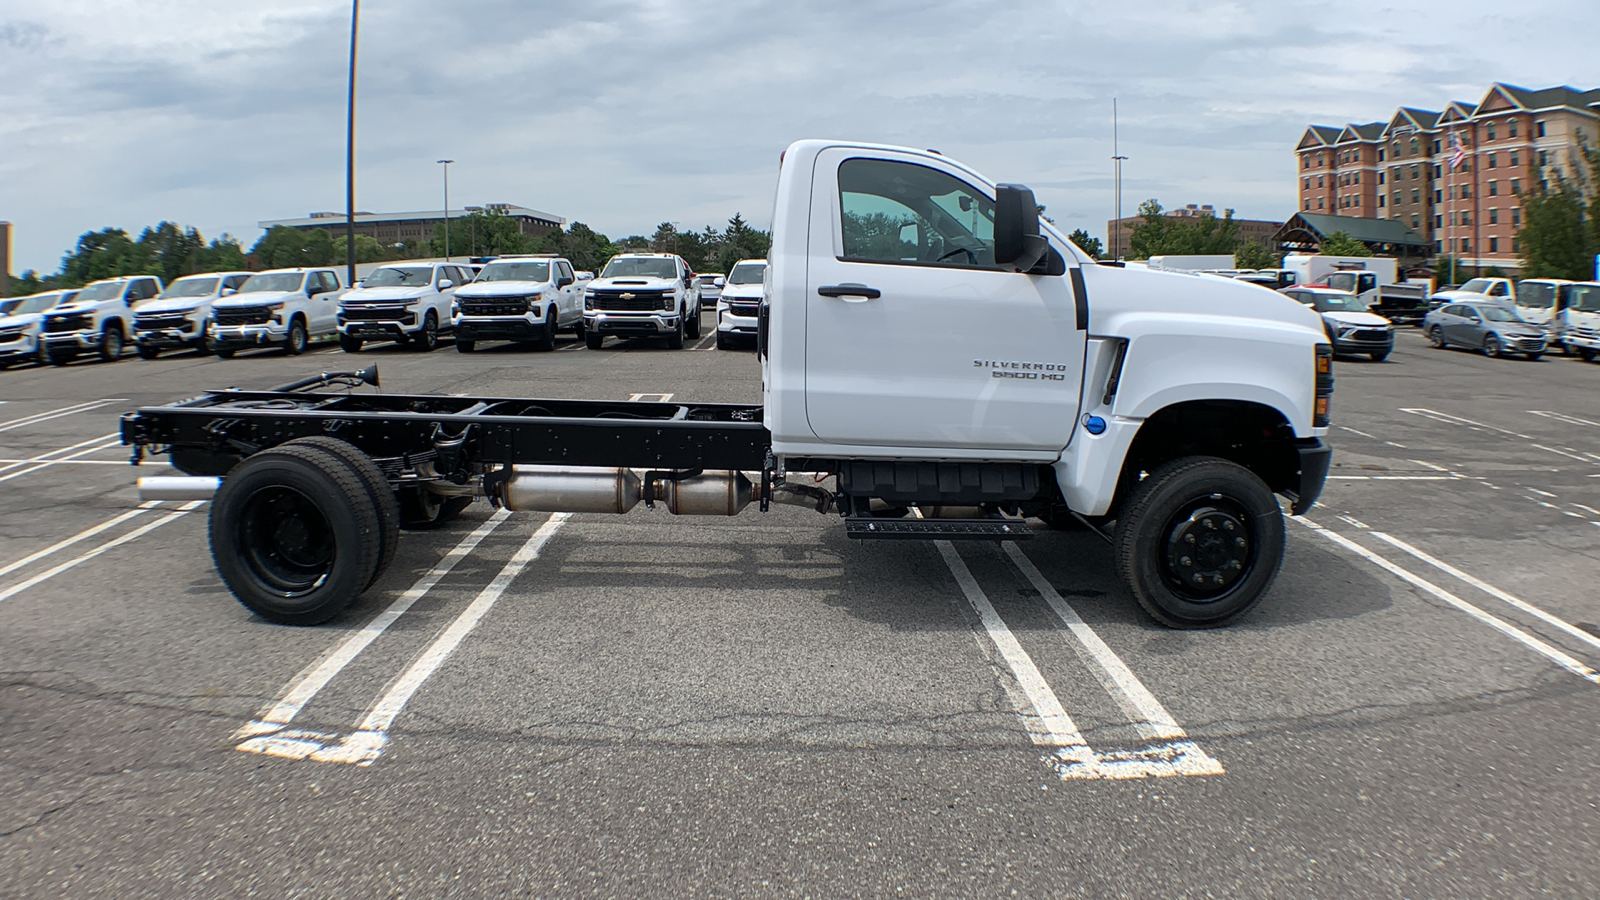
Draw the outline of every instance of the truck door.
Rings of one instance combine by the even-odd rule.
[[[1075,426],[1087,332],[1079,327],[1072,277],[1023,274],[1003,269],[994,264],[994,189],[960,167],[910,154],[834,148],[819,154],[813,178],[806,293],[806,408],[810,428],[821,441],[841,444],[966,449],[1057,451],[1065,447]]]

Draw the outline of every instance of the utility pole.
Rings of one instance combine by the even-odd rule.
[[[1121,260],[1122,250],[1120,245],[1122,210],[1122,163],[1129,158],[1120,154],[1118,136],[1118,121],[1117,98],[1113,97],[1113,150],[1115,203],[1114,234],[1110,236],[1112,261]]]
[[[435,162],[443,166],[444,180],[444,229],[446,260],[450,261],[449,224],[448,175],[448,166],[455,161],[451,159],[440,159]]]
[[[357,260],[354,223],[354,141],[355,119],[355,95],[357,56],[357,37],[359,14],[359,0],[352,0],[352,18],[349,60],[347,106],[347,208],[346,212],[347,264],[346,286],[354,284]]]

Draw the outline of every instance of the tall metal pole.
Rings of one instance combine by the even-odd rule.
[[[354,221],[354,142],[355,120],[355,95],[357,56],[357,37],[359,14],[359,0],[352,0],[352,20],[350,42],[347,106],[347,165],[346,180],[347,208],[346,212],[347,266],[347,285],[354,284],[357,260]]]
[[[448,262],[450,258],[449,227],[448,172],[448,166],[455,161],[451,159],[441,159],[436,161],[443,166],[444,178],[444,230],[446,258]]]
[[[1114,234],[1111,238],[1111,257],[1113,261],[1121,258],[1122,186],[1122,164],[1128,157],[1121,155],[1119,148],[1117,98],[1113,97],[1113,148],[1115,205]]]

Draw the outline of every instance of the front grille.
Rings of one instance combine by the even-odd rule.
[[[528,304],[524,298],[489,298],[458,301],[461,314],[467,316],[522,316],[528,312]]]
[[[1517,343],[1517,348],[1524,352],[1540,352],[1544,350],[1545,346],[1545,342],[1540,339],[1520,339]]]
[[[1370,330],[1361,330],[1355,331],[1352,335],[1352,339],[1358,341],[1367,342],[1386,343],[1389,339],[1389,332],[1379,329],[1372,329]]]
[[[87,314],[72,315],[46,318],[43,330],[48,333],[74,332],[92,329],[93,325],[92,315]]]
[[[1600,339],[1600,329],[1584,326],[1576,326],[1571,326],[1574,336],[1592,340]]]
[[[20,328],[13,328],[0,330],[0,342],[9,342],[20,338],[26,329]]]
[[[663,297],[666,297],[666,309],[672,309],[671,301],[674,296],[670,293],[664,294],[660,292],[609,292],[601,291],[594,294],[591,307],[597,310],[638,312],[659,311],[663,309]]]
[[[239,307],[215,310],[214,318],[217,325],[224,326],[257,325],[268,323],[272,316],[272,310],[267,307]]]
[[[188,322],[186,316],[179,314],[152,314],[135,316],[135,329],[142,330],[179,329],[188,327]]]
[[[340,316],[347,321],[399,321],[403,320],[409,323],[412,318],[411,314],[404,308],[379,308],[345,307],[340,310]]]
[[[754,317],[758,315],[760,305],[758,302],[746,303],[735,303],[729,302],[729,309],[730,314],[741,317]]]

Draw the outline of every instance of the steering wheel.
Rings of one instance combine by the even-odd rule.
[[[944,262],[959,253],[966,253],[968,258],[968,264],[976,266],[978,263],[976,255],[972,249],[966,246],[958,246],[938,258],[937,262]]]

